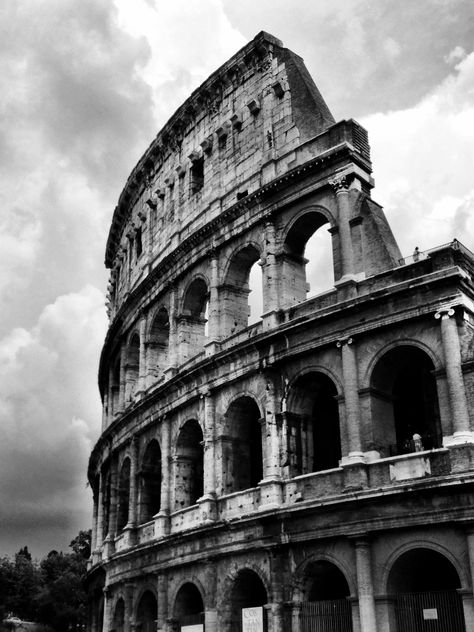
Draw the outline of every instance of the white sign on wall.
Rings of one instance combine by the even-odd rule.
[[[433,608],[429,609],[423,609],[423,619],[426,620],[437,620],[438,618],[438,613],[436,608]]]
[[[246,608],[242,609],[242,632],[264,632],[263,621],[263,607],[254,607],[252,608]]]
[[[203,624],[196,624],[194,625],[189,625],[181,626],[181,632],[204,632],[204,628]]]

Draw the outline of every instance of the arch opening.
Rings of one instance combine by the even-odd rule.
[[[161,504],[161,452],[159,444],[157,440],[153,439],[148,445],[144,453],[139,474],[139,522],[144,523],[152,520],[153,516],[159,512]]]
[[[263,477],[263,443],[262,436],[261,415],[257,404],[251,397],[243,396],[233,402],[229,407],[226,414],[226,427],[228,439],[223,446],[223,457],[225,465],[224,479],[225,483],[224,493],[232,493],[257,486]]]
[[[179,319],[179,331],[178,335],[180,348],[181,360],[185,361],[201,352],[207,340],[207,318],[209,310],[209,292],[206,282],[201,278],[197,278],[192,281],[187,290],[183,302],[183,306],[181,315]]]
[[[161,378],[168,363],[169,339],[169,317],[166,308],[161,307],[154,317],[150,331],[148,343],[149,364],[149,374],[154,381]]]
[[[125,606],[123,598],[119,598],[115,606],[113,620],[113,626],[114,632],[123,632],[124,628],[125,618]]]
[[[204,606],[201,594],[195,584],[189,582],[182,585],[177,594],[174,605],[173,618],[177,621],[179,626],[198,625],[204,623]]]
[[[283,285],[281,293],[286,306],[304,301],[308,295],[313,296],[333,285],[333,265],[331,236],[320,229],[330,222],[322,213],[315,211],[309,211],[298,218],[293,224],[289,230],[284,243],[282,258],[282,272],[281,281]],[[306,268],[308,263],[308,277]],[[329,284],[328,278],[332,278]]]
[[[230,597],[230,610],[229,615],[231,625],[228,627],[234,632],[241,632],[243,628],[242,617],[246,615],[242,611],[248,608],[262,608],[261,614],[264,615],[263,606],[267,605],[268,599],[267,592],[263,583],[259,576],[253,571],[249,569],[243,569],[238,574],[232,586]]]
[[[179,434],[176,447],[175,478],[175,506],[176,510],[182,509],[196,503],[197,499],[203,495],[203,478],[204,468],[203,445],[203,434],[199,423],[195,420],[189,420],[184,425]]]
[[[336,385],[327,375],[316,371],[312,371],[301,376],[297,379],[291,388],[288,401],[287,426],[289,452],[288,459],[289,472],[291,476],[326,470],[338,467],[341,456],[341,442],[340,425]]]
[[[118,484],[118,499],[117,522],[117,530],[120,531],[127,525],[129,512],[130,490],[130,459],[126,458],[123,463],[120,472]]]
[[[154,595],[151,591],[146,591],[142,596],[137,607],[136,624],[136,629],[140,632],[156,632],[158,611],[157,608],[157,601]]]
[[[378,360],[372,373],[370,387],[372,419],[375,446],[382,456],[391,456],[423,450],[438,448],[443,444],[436,384],[433,362],[426,353],[417,347],[408,345],[392,348]]]
[[[262,302],[262,272],[258,262],[260,258],[260,251],[251,243],[234,254],[231,260],[224,283],[220,288],[221,322],[223,336],[227,337],[246,327],[250,324],[258,321],[263,311],[260,306]],[[258,309],[262,310],[257,314]]]
[[[387,584],[388,593],[392,595],[392,608],[398,632],[416,632],[421,629],[436,632],[447,630],[451,632],[465,632],[465,624],[461,596],[458,591],[461,587],[461,582],[458,574],[452,563],[443,555],[437,551],[426,548],[416,548],[402,554],[395,562],[390,571]]]

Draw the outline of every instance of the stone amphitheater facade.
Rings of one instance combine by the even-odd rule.
[[[403,259],[380,206],[373,201],[370,152],[366,131],[354,120],[335,121],[301,59],[270,34],[260,33],[198,88],[169,120],[131,173],[115,210],[106,249],[106,265],[110,269],[109,304],[110,324],[100,361],[99,382],[103,403],[103,431],[91,454],[88,473],[94,499],[92,554],[88,574],[91,631],[303,632],[310,631],[396,632],[422,630],[459,632],[474,629],[474,438],[472,420],[474,402],[473,255],[457,241]],[[316,232],[324,231],[332,250],[332,270],[327,271],[327,292],[308,297],[306,245]],[[262,275],[263,313],[258,321],[249,325],[249,273],[256,262]]]

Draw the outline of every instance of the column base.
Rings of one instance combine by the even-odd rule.
[[[201,498],[197,499],[197,504],[199,505],[200,515],[200,519],[202,523],[214,523],[217,519],[217,508],[216,499],[214,494],[204,494]]]
[[[367,460],[365,454],[362,452],[351,452],[347,455],[342,457],[339,462],[340,467],[344,467],[350,465],[365,464]]]
[[[354,452],[342,458],[339,465],[343,468],[344,482],[344,492],[354,492],[359,491],[368,487],[368,480],[366,462],[363,452]]]
[[[114,540],[111,536],[107,536],[104,541],[103,544],[103,559],[106,559],[112,556],[115,552],[115,544]]]
[[[282,503],[282,483],[278,476],[263,479],[258,485],[260,489],[260,501],[259,510],[263,511],[280,507]]]
[[[133,546],[136,542],[136,530],[135,525],[129,523],[124,527],[123,532],[123,542],[126,548]]]
[[[165,380],[171,379],[177,372],[177,368],[174,366],[170,366],[165,369],[164,369],[163,373],[165,377]]]
[[[211,356],[220,351],[220,342],[216,340],[212,340],[204,345],[205,353],[206,357],[207,357]]]
[[[262,322],[263,332],[274,328],[280,325],[283,319],[284,314],[283,310],[279,309],[277,310],[273,310],[262,315]]]
[[[170,518],[168,514],[163,512],[164,513],[160,512],[154,516],[153,515],[155,534],[155,538],[165,537],[165,536],[169,535],[170,531]]]

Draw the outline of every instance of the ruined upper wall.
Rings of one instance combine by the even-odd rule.
[[[115,269],[119,278],[124,267],[133,268],[140,258],[147,264],[154,264],[177,245],[183,232],[188,234],[220,213],[222,194],[235,200],[257,190],[263,184],[262,171],[265,166],[334,124],[334,119],[303,63],[302,59],[284,47],[277,38],[262,32],[208,78],[174,114],[150,146],[129,177],[114,213],[106,250],[106,266]],[[135,253],[129,246],[135,240]]]

